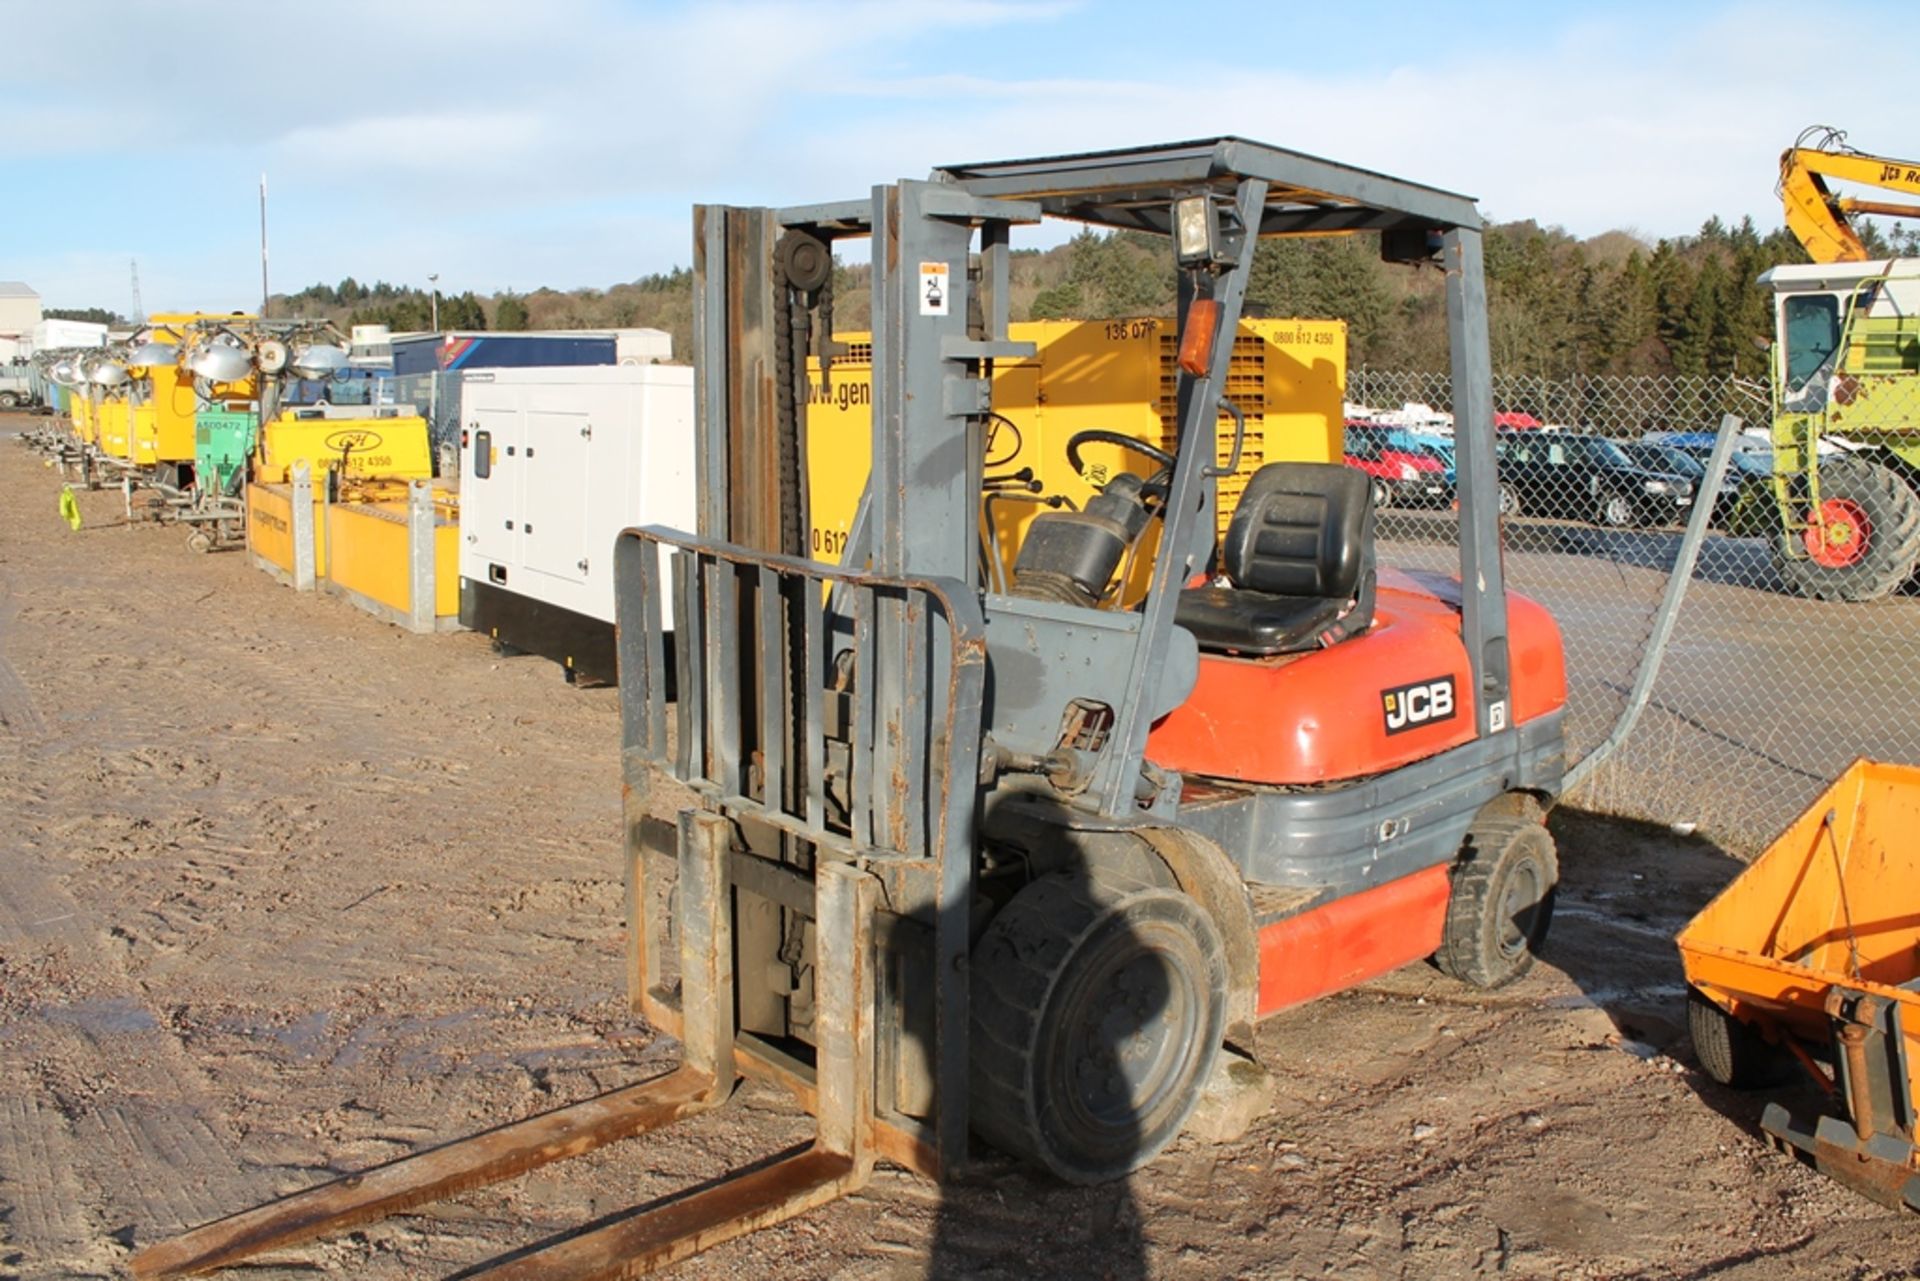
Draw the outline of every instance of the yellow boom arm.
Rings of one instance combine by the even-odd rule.
[[[1920,163],[1873,156],[1845,147],[1844,132],[1820,125],[1803,132],[1795,145],[1782,154],[1778,188],[1788,226],[1815,262],[1865,261],[1871,257],[1850,224],[1852,214],[1869,214],[1920,219],[1920,204],[1870,201],[1836,195],[1828,189],[1827,179],[1920,195]],[[1810,145],[1809,139],[1818,134],[1824,135]]]

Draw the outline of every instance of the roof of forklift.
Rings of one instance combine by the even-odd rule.
[[[935,180],[953,183],[976,195],[1037,201],[1049,215],[1120,228],[1167,232],[1171,199],[1205,188],[1229,195],[1241,178],[1260,178],[1269,183],[1260,234],[1316,234],[1401,227],[1431,229],[1481,226],[1473,198],[1234,136],[1048,157],[939,166],[932,172]]]

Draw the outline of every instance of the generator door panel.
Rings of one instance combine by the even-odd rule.
[[[576,411],[537,409],[530,406],[525,413],[526,428],[521,450],[522,491],[520,541],[522,563],[532,571],[576,582],[584,582],[589,566],[587,490],[588,486],[590,441],[594,428],[589,414]]]

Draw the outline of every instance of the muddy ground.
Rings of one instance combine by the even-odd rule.
[[[56,517],[57,477],[0,438],[0,1277],[119,1276],[131,1247],[321,1178],[659,1073],[675,1053],[628,1017],[622,1000],[615,694],[567,687],[551,664],[497,657],[474,635],[410,636],[324,596],[294,594],[232,553],[193,556],[175,529],[122,524],[118,494],[83,494],[86,527],[74,534]],[[1212,1148],[1184,1140],[1125,1187],[1067,1190],[998,1163],[946,1191],[885,1168],[866,1193],[684,1264],[683,1277],[1580,1277],[1873,1278],[1920,1275],[1920,1226],[1874,1207],[1769,1150],[1756,1131],[1762,1100],[1721,1091],[1699,1074],[1686,1041],[1673,931],[1740,866],[1713,845],[1564,812],[1554,819],[1567,883],[1545,963],[1520,984],[1489,997],[1418,967],[1264,1024],[1259,1047],[1280,1078],[1278,1103],[1242,1141]],[[750,1087],[722,1113],[272,1260],[249,1276],[442,1276],[776,1152],[805,1136],[807,1120],[776,1092]]]

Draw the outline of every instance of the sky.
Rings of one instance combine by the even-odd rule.
[[[457,0],[353,0],[269,5],[235,0],[2,0],[0,279],[25,279],[50,307],[130,308],[130,265],[136,261],[147,311],[249,308],[260,299],[258,183],[268,178],[271,287],[278,293],[354,275],[452,292],[609,285],[690,262],[690,206],[697,201],[780,205],[846,198],[938,165],[1234,134],[1469,194],[1491,220],[1529,218],[1585,236],[1622,228],[1649,239],[1694,232],[1708,216],[1781,224],[1772,186],[1779,152],[1808,124],[1837,124],[1869,153],[1920,156],[1907,64],[1874,56],[1875,38],[1904,40],[1914,0],[1835,0],[1816,6],[1759,0],[1421,0],[1157,4],[1124,0]]]

